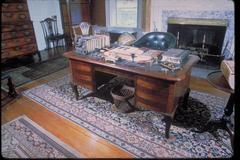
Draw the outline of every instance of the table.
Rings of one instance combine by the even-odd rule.
[[[223,129],[227,131],[230,134],[231,144],[233,148],[234,134],[234,130],[232,125],[230,121],[230,117],[233,112],[233,107],[235,103],[234,100],[234,90],[232,90],[224,76],[221,71],[215,71],[208,74],[207,79],[210,84],[216,88],[228,93],[230,93],[230,96],[226,106],[224,110],[224,113],[221,119],[219,120],[212,120],[207,123],[203,128],[202,130],[196,131],[201,133],[206,131],[213,132],[219,129]]]
[[[97,91],[96,83],[96,79],[95,72],[98,71],[124,77],[129,79],[134,80],[135,88],[135,105],[140,106],[142,108],[151,110],[162,113],[164,116],[164,120],[166,125],[165,130],[165,137],[169,139],[169,132],[173,119],[176,110],[179,105],[182,104],[186,106],[187,99],[190,91],[189,86],[190,75],[192,66],[199,60],[199,57],[190,54],[188,59],[181,69],[173,73],[171,72],[165,72],[153,71],[146,68],[146,69],[136,67],[132,67],[110,63],[101,60],[97,60],[89,56],[76,54],[74,51],[64,53],[63,55],[69,59],[69,67],[71,75],[71,84],[74,91],[77,99],[79,98],[77,90],[77,85],[83,86],[93,91]]]

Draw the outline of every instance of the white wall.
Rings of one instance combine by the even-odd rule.
[[[61,17],[61,13],[60,9],[59,0],[27,0],[30,17],[33,22],[34,29],[37,43],[38,49],[39,50],[44,50],[46,47],[43,31],[41,26],[40,21],[48,17],[50,17],[54,15],[57,15],[58,27],[59,33],[63,33]]]
[[[227,10],[234,10],[234,3],[230,0],[152,0],[151,7],[151,21],[150,28],[152,32],[153,30],[153,24],[154,20],[156,22],[156,26],[159,32],[160,31],[162,30],[161,26],[162,27],[161,23],[162,21],[162,11],[165,10],[185,10],[206,11]]]

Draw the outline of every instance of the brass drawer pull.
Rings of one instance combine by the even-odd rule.
[[[29,33],[31,32],[28,31],[24,32],[25,37],[26,36],[29,36],[31,34]]]
[[[17,9],[21,10],[25,7],[24,6],[20,4],[20,5],[17,6]]]
[[[28,25],[23,25],[24,30],[25,29],[29,27]]]
[[[15,50],[18,51],[20,50],[20,47],[16,47]]]
[[[26,15],[24,14],[20,14],[18,17],[21,19],[25,19],[26,17]]]
[[[10,17],[9,18],[13,16],[13,14],[11,13],[7,13],[3,15],[6,17]]]
[[[9,4],[2,4],[3,6],[3,8],[8,8],[9,6]]]
[[[12,32],[12,37],[15,38],[16,36],[16,32]]]
[[[28,42],[33,41],[31,40],[33,39],[29,38],[25,40],[27,41],[25,42]]]
[[[15,29],[15,27],[16,26],[12,25],[9,27],[11,30]]]

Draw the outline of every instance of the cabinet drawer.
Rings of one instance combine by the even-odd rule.
[[[158,79],[147,78],[139,76],[138,75],[136,82],[136,93],[135,91],[136,104],[142,108],[148,109],[160,112],[162,112],[167,113],[172,112],[168,110],[168,102],[169,96],[171,96],[170,90],[171,84],[170,84],[166,81],[165,81]]]
[[[31,53],[37,52],[37,48],[36,44],[28,44],[30,45],[19,46],[7,49],[2,50],[1,54],[1,58],[9,58],[21,55],[23,55]]]
[[[3,12],[2,15],[2,23],[10,22],[23,21],[29,21],[30,19],[29,13],[27,12],[9,12],[7,13]]]
[[[0,25],[2,26],[2,32],[9,32],[14,31],[29,30],[33,30],[33,27],[31,21],[30,23],[28,22],[29,23],[24,22],[26,23],[11,24],[4,24]]]
[[[21,12],[28,11],[28,7],[27,4],[23,3],[3,3],[2,6],[2,12]]]
[[[2,34],[1,37],[2,35],[2,40],[13,39],[23,37],[34,36],[34,31],[32,30],[24,30],[26,31],[11,32],[6,32],[2,33]]]
[[[33,36],[29,36],[31,37],[26,37],[14,39],[2,41],[1,44],[2,49],[5,49],[19,46],[33,43],[37,43],[35,41],[35,37]]]

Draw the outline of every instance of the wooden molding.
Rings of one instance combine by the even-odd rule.
[[[142,13],[143,11],[142,18],[142,27],[143,31],[148,32],[150,31],[150,26],[151,10],[151,0],[143,0]]]

